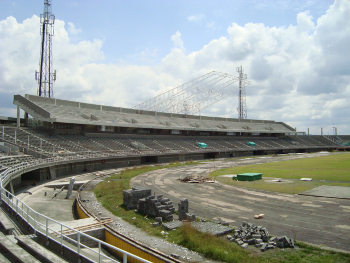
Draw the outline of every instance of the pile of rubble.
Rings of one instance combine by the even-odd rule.
[[[141,213],[141,214],[156,218],[159,218],[156,220],[161,221],[172,221],[173,219],[173,215],[175,211],[175,209],[171,201],[167,198],[163,198],[162,194],[157,196],[149,196],[145,198],[142,198],[138,200],[137,208],[137,212]],[[159,219],[162,218],[162,220]]]
[[[128,209],[134,209],[138,212],[144,215],[152,217],[157,219],[157,222],[161,223],[163,221],[173,221],[173,216],[175,209],[171,201],[167,198],[165,198],[161,195],[156,196],[151,194],[151,189],[143,189],[131,188],[133,189],[123,190],[123,205]]]
[[[230,241],[235,242],[243,248],[247,248],[249,245],[253,245],[258,248],[263,252],[269,249],[274,249],[275,247],[282,248],[294,248],[294,243],[293,239],[286,237],[288,236],[278,237],[270,237],[268,230],[264,227],[244,222],[239,228],[235,230],[233,235],[227,235],[227,239]]]
[[[131,188],[133,189],[123,190],[123,205],[129,210],[138,208],[137,207],[139,199],[151,196],[151,189],[147,189]]]
[[[212,179],[208,177],[204,176],[185,176],[185,177],[178,179],[182,182],[189,183],[214,183],[216,182]]]

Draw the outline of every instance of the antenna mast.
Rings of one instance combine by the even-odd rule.
[[[35,71],[35,78],[38,83],[38,96],[51,97],[53,96],[53,83],[56,79],[56,70],[53,71],[52,52],[52,38],[54,34],[54,27],[55,17],[51,11],[51,0],[44,0],[44,13],[40,15],[41,29],[41,49],[39,67],[39,71]]]
[[[244,75],[242,66],[236,68],[239,75],[238,78],[239,85],[238,108],[238,118],[241,119],[246,119],[247,117],[246,99],[246,95],[245,88],[246,87],[248,83],[247,78],[247,74],[245,74]]]

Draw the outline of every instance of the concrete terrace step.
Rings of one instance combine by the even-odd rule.
[[[5,236],[4,235],[0,235],[0,250],[1,254],[5,256],[10,262],[29,263],[40,263],[40,261],[34,257],[22,248]]]
[[[82,249],[82,254],[83,252],[86,257],[88,254],[89,258],[93,259],[97,262],[99,261],[98,252],[98,248],[93,248],[92,251],[93,249],[96,253],[93,252],[89,249],[86,248]],[[101,256],[100,262],[103,263],[109,263],[114,261],[107,259],[106,259],[102,257]],[[106,255],[108,253],[102,252],[102,255]]]
[[[54,253],[42,246],[38,243],[33,240],[31,236],[23,235],[22,235],[14,237],[18,240],[18,245],[22,247],[31,254],[33,255],[41,261],[39,262],[52,263],[69,263]]]
[[[14,224],[13,223],[8,217],[6,213],[0,207],[0,229],[6,234],[12,234],[14,232],[15,228]]]
[[[5,263],[11,263],[11,261],[9,259],[8,260],[6,256],[1,253],[0,254],[0,262]]]
[[[95,246],[98,244],[90,244],[90,248],[86,248],[82,247],[80,253],[80,255],[86,259],[92,260],[94,262],[99,262],[98,248]],[[72,220],[74,221],[65,222],[66,225],[70,225],[71,227],[76,226],[85,226],[85,224],[84,223],[92,222],[96,222],[96,220],[92,218],[85,218],[87,219]],[[102,248],[100,261],[101,263],[105,263],[114,262],[104,257],[107,256],[113,258],[110,254]],[[75,245],[66,240],[63,241],[64,246],[69,247],[71,251],[76,251],[77,249]],[[60,236],[52,235],[51,233],[51,237],[58,245],[61,241],[59,237]],[[73,236],[69,237],[74,239],[77,237]],[[83,239],[81,243],[85,243]],[[80,221],[85,222],[82,224],[79,220]],[[118,262],[120,262],[115,259],[114,260]]]

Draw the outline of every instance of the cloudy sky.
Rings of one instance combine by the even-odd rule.
[[[53,45],[54,67],[57,71],[57,80],[54,87],[55,97],[114,106],[131,107],[168,89],[213,70],[236,74],[236,67],[242,65],[251,83],[246,89],[248,118],[257,119],[268,119],[285,122],[301,131],[309,130],[314,134],[320,134],[320,127],[324,128],[325,133],[332,134],[332,127],[337,127],[340,134],[350,134],[350,0],[275,0],[176,0],[132,0],[128,1],[116,0],[53,0],[53,12],[56,17]],[[15,116],[15,109],[12,104],[12,94],[36,94],[37,90],[34,73],[38,68],[40,49],[40,15],[43,11],[43,0],[0,0],[0,116]],[[214,116],[237,117],[237,90],[232,90],[232,96],[208,108],[202,114]]]

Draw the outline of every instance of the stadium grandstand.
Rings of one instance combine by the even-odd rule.
[[[62,229],[68,229],[64,224],[36,212],[16,197],[16,189],[22,186],[28,181],[42,182],[64,176],[85,172],[145,164],[227,157],[255,155],[322,151],[349,147],[342,145],[349,138],[318,136],[298,135],[294,129],[285,123],[268,120],[239,119],[176,114],[107,106],[29,95],[15,95],[13,102],[17,107],[17,119],[2,117],[0,129],[0,169],[1,181],[0,194],[2,203],[20,220],[24,221],[30,231],[45,240],[59,245],[84,262],[96,262],[96,258],[106,257],[111,262],[117,262],[101,254],[101,247],[114,249],[125,258],[133,258],[138,262],[149,262],[139,258],[127,251],[112,246],[104,241],[96,239],[75,229],[69,227],[69,233],[76,233],[77,238],[73,240],[63,233]],[[79,241],[83,237],[87,240],[93,240],[93,248]],[[62,231],[55,234],[49,229],[54,223]],[[161,255],[157,255],[165,262],[176,262]],[[87,255],[83,253],[82,247],[91,251]],[[20,119],[21,110],[25,112],[24,119]]]
[[[22,96],[14,95],[14,104],[19,108],[25,111],[24,127],[20,127],[20,120],[18,120],[17,128],[5,128],[4,135],[9,141],[16,139],[22,144],[22,150],[35,152],[41,156],[50,157],[64,155],[91,153],[113,156],[154,156],[149,159],[153,162],[176,161],[178,157],[183,160],[192,158],[201,159],[219,157],[227,157],[239,155],[277,153],[300,151],[320,150],[338,146],[334,141],[322,136],[296,136],[295,130],[283,122],[277,122],[269,120],[260,120],[240,119],[200,116],[166,113],[107,106],[29,95]],[[200,147],[199,142],[205,143],[205,147]],[[248,144],[251,140],[254,144]]]

